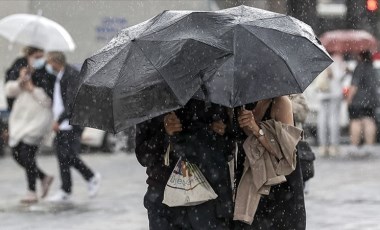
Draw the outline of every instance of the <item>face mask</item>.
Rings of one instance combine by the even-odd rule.
[[[37,58],[39,59],[34,59],[32,62],[32,67],[35,69],[40,69],[44,66],[45,62],[45,59],[43,58]]]
[[[48,73],[53,75],[57,75],[57,73],[50,64],[46,64],[45,68]]]

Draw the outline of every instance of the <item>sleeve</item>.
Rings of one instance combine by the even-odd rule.
[[[158,117],[153,119],[142,123],[136,126],[136,147],[135,151],[137,159],[141,165],[145,167],[149,167],[154,165],[158,163],[162,164],[164,161],[164,157],[167,145],[165,139],[165,135],[163,121],[162,123]]]
[[[14,98],[18,96],[22,91],[22,89],[21,89],[18,81],[16,80],[9,80],[5,85],[5,93],[8,99],[9,98]]]
[[[51,107],[52,103],[52,102],[51,98],[47,95],[43,89],[39,87],[35,87],[32,93],[31,94],[34,99],[41,105],[48,108]]]
[[[66,87],[65,91],[64,110],[61,114],[58,120],[58,122],[59,124],[63,122],[64,120],[72,118],[71,117],[72,111],[72,107],[74,102],[75,96],[74,88],[76,88],[71,85],[67,84]]]

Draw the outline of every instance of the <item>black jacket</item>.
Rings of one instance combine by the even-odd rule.
[[[79,83],[79,77],[78,79],[79,72],[75,69],[69,65],[65,65],[64,73],[60,81],[61,92],[64,109],[58,120],[58,123],[62,123],[64,120],[69,119],[71,118],[72,108],[74,102],[76,91],[76,89]]]
[[[24,56],[23,58],[19,58],[15,60],[15,61],[7,71],[6,70],[5,82],[7,82],[11,80],[17,80],[19,76],[20,69],[23,67],[26,67],[28,64],[27,60]],[[9,98],[7,97],[8,110],[10,111],[12,108],[15,98]]]
[[[176,115],[180,118],[184,130],[179,134],[170,139],[174,150],[170,154],[170,167],[164,166],[164,156],[169,143],[169,139],[164,130],[163,116],[157,117],[143,123],[137,125],[136,136],[136,153],[138,161],[147,169],[148,178],[147,183],[159,190],[162,196],[166,184],[176,163],[180,157],[192,163],[197,164],[203,174],[218,195],[216,203],[217,216],[230,218],[232,213],[232,192],[228,164],[228,157],[232,152],[232,143],[227,136],[222,137],[211,131],[210,126],[213,120],[218,119],[228,120],[228,116],[226,110],[214,105],[208,108],[203,101],[191,100],[184,108],[176,111]]]

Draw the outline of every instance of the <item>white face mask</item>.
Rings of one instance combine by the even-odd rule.
[[[48,73],[53,75],[57,75],[58,73],[53,69],[52,65],[48,64],[46,64],[45,68]]]
[[[31,64],[34,69],[40,69],[44,66],[45,62],[45,59],[43,58],[40,58],[32,60],[32,64]]]

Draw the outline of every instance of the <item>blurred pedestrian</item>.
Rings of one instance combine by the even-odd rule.
[[[230,221],[232,217],[233,206],[232,201],[232,190],[228,164],[228,156],[232,153],[227,134],[228,112],[220,106],[212,104],[210,108],[205,102],[192,99],[181,109],[169,114],[161,116],[137,125],[136,132],[136,156],[142,166],[147,167],[148,182],[148,190],[144,198],[144,205],[148,212],[150,230],[183,229],[230,229]],[[204,203],[193,206],[169,207],[162,203],[166,184],[177,162],[180,157],[189,162],[197,165],[215,192],[219,196],[214,200],[210,200]],[[169,145],[171,142],[169,166],[166,166],[164,157]]]
[[[357,153],[360,152],[371,152],[371,148],[374,144],[376,139],[376,135],[375,110],[377,106],[377,89],[379,85],[372,64],[372,56],[370,51],[364,51],[360,53],[360,59],[358,64],[354,71],[352,80],[347,99],[349,105],[350,127],[351,143],[354,147],[353,151]],[[362,138],[362,134],[364,134],[364,144],[362,149],[359,149]]]
[[[17,80],[19,77],[21,68],[29,66],[28,65],[28,61],[29,59],[29,63],[37,65],[35,67],[40,64],[43,60],[44,53],[42,49],[27,46],[23,48],[23,56],[19,58],[18,57],[7,71],[6,70],[5,82],[7,82],[11,80]],[[15,99],[16,98],[7,97],[8,110],[10,111],[12,108],[13,103]]]
[[[54,87],[54,93],[53,108],[54,120],[52,128],[55,133],[56,131],[56,149],[60,172],[62,185],[60,190],[54,195],[49,198],[49,201],[55,202],[66,201],[70,199],[72,191],[72,182],[70,168],[73,167],[79,171],[88,184],[89,197],[95,197],[99,189],[101,177],[99,173],[94,173],[80,158],[78,154],[80,149],[80,138],[82,130],[80,127],[70,125],[69,120],[71,113],[72,104],[75,94],[78,78],[78,71],[66,63],[66,56],[61,52],[49,52],[47,55],[47,61],[46,70],[50,73],[55,75],[56,79]]]
[[[42,191],[41,197],[44,198],[47,194],[53,180],[52,176],[47,175],[37,166],[36,159],[36,154],[39,145],[52,123],[52,103],[53,89],[55,77],[45,72],[44,67],[43,51],[39,49],[29,47],[26,59],[28,65],[12,72],[20,74],[16,80],[14,75],[7,79],[5,86],[5,92],[12,108],[9,120],[9,144],[12,148],[13,156],[18,163],[25,169],[28,183],[28,192],[21,200],[22,203],[36,203],[38,199],[36,192],[36,178],[41,179]]]
[[[346,74],[346,67],[342,55],[337,53],[332,53],[331,55],[334,63],[329,67],[317,78],[316,82],[320,103],[320,108],[318,114],[318,136],[320,148],[320,154],[323,156],[334,156],[339,153],[340,135],[340,114],[343,97],[343,80]]]
[[[291,102],[287,96],[283,96],[267,100],[262,100],[252,105],[248,105],[243,109],[237,109],[237,124],[240,128],[240,132],[238,142],[239,148],[236,175],[236,180],[238,184],[236,199],[234,219],[239,221],[235,221],[235,229],[247,229],[280,230],[289,229],[304,230],[306,227],[306,217],[304,199],[302,175],[298,157],[296,153],[296,146],[300,138],[301,131],[293,126],[294,124]],[[292,160],[282,161],[285,159],[290,159]]]

